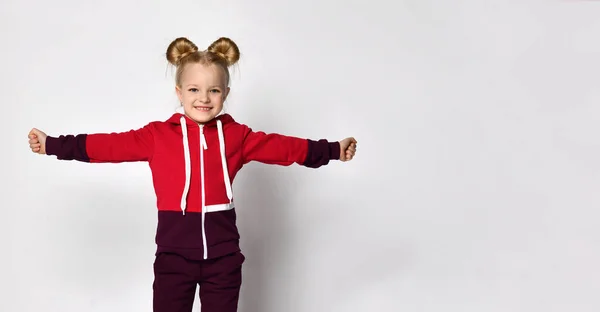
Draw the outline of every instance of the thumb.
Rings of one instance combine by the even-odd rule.
[[[32,128],[29,133],[30,138],[32,136],[39,136],[41,132],[41,131],[35,128]]]
[[[41,140],[43,140],[46,138],[46,134],[42,131],[36,128],[32,128],[29,133],[29,137],[32,138],[37,138]]]

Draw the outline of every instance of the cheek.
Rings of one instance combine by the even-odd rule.
[[[183,93],[181,98],[183,103],[185,104],[189,104],[193,102],[194,101],[194,97],[189,94]]]
[[[222,93],[219,93],[215,94],[211,94],[211,101],[217,102],[219,103],[223,101],[223,95]]]

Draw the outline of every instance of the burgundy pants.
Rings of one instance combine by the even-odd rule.
[[[197,285],[200,286],[199,294],[200,298],[201,312],[237,312],[242,275],[241,268],[245,258],[241,251],[218,258],[205,260],[188,260],[178,255],[169,253],[162,253],[157,256],[154,265],[155,279],[153,285],[153,312],[191,312],[193,307]]]

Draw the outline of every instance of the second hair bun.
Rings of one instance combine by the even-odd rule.
[[[222,58],[226,61],[228,66],[235,64],[239,60],[240,56],[240,52],[238,46],[230,39],[225,37],[221,37],[214,42],[209,46],[207,50],[217,55]]]

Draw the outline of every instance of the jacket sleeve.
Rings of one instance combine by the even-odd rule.
[[[242,154],[244,164],[254,160],[262,163],[288,166],[295,163],[301,165],[311,168],[317,168],[328,164],[330,160],[337,160],[340,156],[340,147],[339,142],[330,142],[324,139],[318,141],[273,133],[267,133],[260,131],[255,132],[251,129],[245,126],[244,138],[242,144]]]
[[[114,163],[144,161],[150,161],[152,157],[154,149],[154,138],[151,123],[139,129],[116,133],[103,133],[68,135],[61,135],[57,137],[48,136],[46,140],[46,154],[55,156],[60,160],[74,160],[83,162],[98,163]]]

